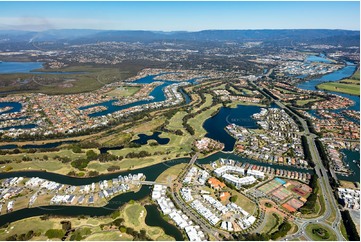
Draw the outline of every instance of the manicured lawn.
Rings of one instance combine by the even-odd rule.
[[[198,111],[199,110],[203,109],[203,108],[211,106],[213,98],[214,97],[210,94],[206,94],[204,95],[205,97],[205,102],[198,108],[194,108],[196,109],[192,110],[192,113],[194,113]]]
[[[53,221],[47,220],[42,220],[41,221],[39,217],[35,217],[33,218],[29,218],[17,221],[10,224],[6,230],[0,230],[0,240],[6,240],[7,237],[17,234],[19,235],[25,233],[26,233],[31,230],[35,232],[41,232],[45,234],[46,231],[50,229],[61,229],[61,224]]]
[[[318,224],[311,224],[306,227],[306,232],[309,237],[313,240],[318,241],[336,241],[337,239],[337,238],[334,232],[326,227],[323,226]],[[326,233],[322,235],[316,233],[317,228],[318,229],[321,231],[325,232]],[[325,236],[325,238],[322,238],[322,236]]]
[[[136,227],[138,227],[140,225],[140,221],[138,220],[142,219],[142,218],[146,212],[145,208],[138,204],[134,204],[134,205],[129,206],[125,209],[125,213],[126,213],[128,219],[127,222],[131,223]]]
[[[120,231],[103,231],[105,232],[101,232],[93,234],[84,239],[86,240],[84,241],[132,241],[133,239],[133,237],[132,236],[125,233],[121,233]]]
[[[169,124],[167,126],[168,129],[173,130],[182,130],[184,134],[184,128],[182,124],[182,118],[188,113],[184,111],[179,111],[169,120]]]
[[[360,95],[360,86],[356,84],[351,84],[336,82],[326,82],[328,83],[323,83],[317,86],[319,89],[323,89],[325,90],[338,92],[345,93],[353,95]]]

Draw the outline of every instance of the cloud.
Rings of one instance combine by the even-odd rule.
[[[121,22],[117,21],[101,20],[97,19],[75,18],[51,18],[29,17],[0,17],[0,29],[5,30],[17,30],[38,31],[42,31],[50,29],[75,29],[73,28],[82,29],[107,29],[121,26]]]

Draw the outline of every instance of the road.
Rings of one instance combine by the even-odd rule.
[[[303,236],[310,240],[313,239],[308,238],[305,232],[307,225],[311,223],[318,223],[323,225],[335,232],[338,241],[346,240],[343,236],[340,230],[341,216],[340,212],[338,208],[336,200],[329,182],[329,179],[326,168],[324,167],[315,143],[315,138],[318,137],[314,134],[310,133],[306,120],[302,118],[284,105],[281,101],[277,100],[263,92],[258,86],[252,83],[253,86],[272,100],[282,109],[286,109],[294,114],[301,124],[304,129],[304,133],[310,150],[312,160],[315,165],[314,170],[318,177],[319,185],[322,191],[323,196],[325,204],[325,210],[324,214],[316,218],[310,219],[296,219],[295,222],[298,226],[298,230],[296,233],[289,235],[284,238],[285,240],[289,240]],[[336,211],[335,212],[336,216],[331,226],[325,222],[332,215],[332,210]]]

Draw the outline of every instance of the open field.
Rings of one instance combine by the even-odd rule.
[[[179,111],[169,120],[169,124],[167,126],[168,129],[176,131],[177,130],[182,130],[183,133],[186,132],[182,124],[182,121],[183,117],[188,113],[184,111]]]
[[[326,82],[328,83],[323,83],[317,86],[320,89],[331,91],[339,92],[354,95],[360,95],[360,85],[354,84],[343,83],[337,82]]]
[[[259,103],[244,102],[242,101],[234,101],[231,103],[227,104],[227,107],[233,108],[237,108],[238,105],[249,106],[253,106],[266,107],[266,105]]]
[[[357,189],[357,187],[356,187],[354,182],[347,181],[343,180],[339,180],[340,184],[340,187],[345,188],[353,189]]]
[[[183,163],[184,164],[179,164],[171,167],[166,170],[157,177],[156,182],[166,182],[172,181],[176,179],[180,172],[181,171],[185,168],[187,164]]]
[[[138,67],[134,67],[127,69],[126,68],[122,70],[118,68],[110,67],[94,67],[90,65],[80,65],[78,66],[72,66],[54,70],[49,69],[47,70],[41,70],[44,74],[35,74],[31,73],[17,74],[4,74],[0,75],[0,79],[3,83],[3,87],[0,90],[2,92],[11,91],[16,93],[33,92],[39,92],[47,94],[66,94],[88,92],[98,89],[106,84],[127,79],[128,78],[135,75],[142,68]],[[70,72],[82,72],[84,73],[64,74],[46,74],[48,72],[55,72],[53,71]],[[14,80],[31,80],[25,84],[17,81],[14,85]]]
[[[231,194],[232,196],[236,195],[237,197],[237,199],[235,203],[241,207],[246,211],[251,214],[255,214],[257,209],[257,205],[248,198],[239,192],[238,191],[227,188],[227,189]]]
[[[140,89],[140,87],[126,86],[124,87],[115,89],[107,93],[107,95],[108,95],[115,98],[123,97],[127,97],[132,95],[139,91]]]
[[[317,241],[336,241],[337,239],[337,238],[334,232],[331,230],[319,224],[311,224],[306,227],[306,233],[312,240]],[[321,235],[317,234],[315,230],[316,230],[319,229],[325,231],[326,231],[327,234],[323,235],[325,236],[323,239]]]
[[[319,101],[320,99],[321,98],[316,98],[314,99],[309,99],[301,100],[297,100],[296,103],[298,106],[303,106],[311,102]]]
[[[265,217],[266,223],[261,233],[271,234],[272,232],[276,231],[278,227],[283,221],[283,219],[276,213],[266,213]],[[278,220],[277,220],[275,216],[277,216]]]

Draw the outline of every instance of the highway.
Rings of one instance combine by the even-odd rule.
[[[310,151],[312,160],[315,164],[314,170],[319,178],[319,185],[322,191],[325,204],[325,213],[319,217],[314,219],[304,219],[296,225],[299,225],[299,229],[298,233],[303,233],[305,235],[304,230],[307,224],[316,222],[328,227],[330,226],[325,222],[331,215],[333,210],[335,211],[336,217],[332,224],[332,228],[330,227],[336,234],[338,240],[346,240],[343,236],[340,230],[341,215],[339,209],[338,209],[336,200],[333,194],[332,189],[329,183],[329,179],[326,168],[324,167],[318,151],[316,147],[315,140],[316,135],[310,133],[307,124],[307,122],[289,109],[282,103],[279,101],[275,101],[276,104],[283,109],[287,109],[295,115],[301,123],[304,129],[304,133],[307,139],[307,141]]]
[[[255,88],[275,102],[280,108],[285,109],[289,111],[295,115],[300,122],[304,130],[304,134],[307,139],[307,141],[310,151],[312,160],[315,165],[314,170],[318,177],[319,185],[322,191],[325,206],[325,210],[324,214],[316,218],[310,219],[305,219],[297,218],[295,221],[299,228],[297,232],[293,234],[286,236],[283,240],[291,240],[303,236],[307,239],[312,240],[306,235],[305,230],[308,224],[315,223],[321,224],[326,227],[335,232],[338,241],[346,240],[342,234],[340,230],[341,216],[340,212],[338,208],[336,200],[329,182],[329,179],[326,168],[324,167],[315,143],[315,138],[318,137],[314,134],[310,133],[306,120],[305,120],[288,108],[281,102],[275,99],[261,90],[258,86],[251,82]],[[332,214],[332,210],[334,210],[336,215],[334,220],[331,226],[325,222]]]

